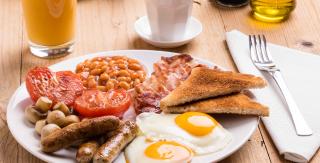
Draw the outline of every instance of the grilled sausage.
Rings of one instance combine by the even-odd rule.
[[[95,163],[110,163],[117,157],[124,147],[134,139],[138,132],[138,128],[136,124],[131,121],[127,121],[121,125],[118,130],[116,130],[107,134],[108,139],[107,139],[106,143],[101,146],[98,150],[94,156],[93,161]],[[109,137],[111,133],[112,135],[113,136]]]
[[[103,117],[93,118],[88,120],[72,124],[63,128],[62,129],[52,133],[43,139],[41,140],[42,150],[42,151],[47,152],[54,152],[59,150],[63,148],[69,147],[71,145],[76,141],[80,139],[84,139],[93,137],[99,135],[105,134],[110,131],[115,130],[119,127],[120,121],[117,117],[113,116],[105,116]]]
[[[77,151],[76,158],[77,162],[82,163],[89,163],[91,162],[94,155],[99,147],[99,143],[95,140],[90,140],[92,141],[89,141],[81,145],[80,146]]]

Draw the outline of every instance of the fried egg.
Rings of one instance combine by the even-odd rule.
[[[207,114],[198,112],[188,112],[181,114],[165,114],[147,113],[143,113],[137,116],[136,121],[141,131],[141,135],[152,141],[159,141],[163,140],[176,142],[191,149],[196,155],[201,155],[216,152],[222,149],[230,143],[232,139],[232,135],[217,122],[214,118]]]
[[[191,149],[179,143],[174,141],[166,140],[153,141],[149,139],[144,136],[137,136],[139,137],[135,138],[125,150],[125,154],[126,160],[127,163],[167,163],[186,163],[190,162],[193,156],[193,153]]]

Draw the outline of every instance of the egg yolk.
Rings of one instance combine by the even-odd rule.
[[[196,136],[203,136],[208,134],[217,126],[218,122],[213,118],[209,115],[204,113],[196,112],[187,112],[177,116],[175,119],[175,123],[180,127],[189,133]]]
[[[182,161],[190,159],[193,155],[193,151],[188,148],[176,142],[172,141],[158,141],[148,146],[145,150],[145,155],[149,157],[150,158],[159,160],[176,161]]]

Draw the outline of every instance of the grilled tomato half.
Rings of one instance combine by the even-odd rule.
[[[90,90],[85,90],[81,96],[76,99],[74,104],[74,108],[81,116],[86,117],[95,117],[107,115],[113,115],[118,117],[122,117],[123,115],[128,109],[130,107],[131,101],[130,95],[128,94],[126,90],[122,89],[118,90],[111,90],[107,92],[103,92],[99,90],[95,89],[88,89]]]
[[[81,95],[84,88],[81,81],[80,77],[76,74],[70,71],[64,71],[52,72],[49,68],[45,67],[36,67],[29,71],[26,77],[26,84],[27,90],[32,100],[35,102],[42,96],[48,97],[53,103],[62,102],[69,106],[72,106],[76,97]]]

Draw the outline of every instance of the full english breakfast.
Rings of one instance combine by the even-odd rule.
[[[25,118],[35,125],[35,131],[40,136],[41,150],[49,154],[67,148],[77,148],[76,162],[113,162],[123,150],[127,162],[131,163],[140,162],[190,162],[193,157],[217,152],[225,148],[233,139],[233,135],[218,122],[211,114],[224,113],[242,115],[269,116],[268,107],[258,103],[245,94],[245,90],[265,87],[266,83],[262,78],[247,74],[223,71],[216,67],[210,67],[196,62],[190,55],[181,54],[170,57],[163,57],[152,66],[154,70],[148,79],[144,66],[138,60],[124,56],[98,57],[86,60],[78,64],[74,72],[70,71],[62,71],[54,72],[45,67],[35,67],[28,72],[26,79],[27,90],[34,103],[25,108]],[[124,114],[132,114],[133,120],[128,119]]]

